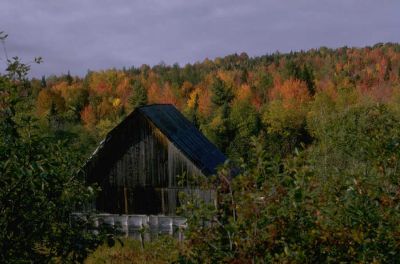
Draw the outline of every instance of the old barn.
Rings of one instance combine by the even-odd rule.
[[[183,177],[197,177],[201,175],[207,176],[214,173],[217,166],[225,161],[226,157],[192,124],[172,105],[166,104],[157,104],[138,108],[123,120],[120,124],[110,131],[84,166],[87,183],[97,183],[102,190],[96,201],[97,210],[108,213],[125,214],[159,214],[174,215],[178,204],[178,191],[196,190],[196,186],[189,186],[188,181],[183,185],[177,182]],[[204,199],[210,199],[210,193],[203,192]]]

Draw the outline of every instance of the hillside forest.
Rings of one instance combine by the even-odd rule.
[[[18,58],[8,59],[8,69],[0,76],[1,141],[0,146],[0,261],[39,258],[44,261],[59,259],[67,261],[81,261],[107,238],[83,233],[68,226],[64,217],[96,193],[96,187],[85,187],[77,171],[107,133],[137,107],[149,104],[173,104],[212,142],[230,158],[215,175],[201,183],[218,191],[218,208],[184,197],[181,213],[187,216],[189,224],[185,242],[173,248],[176,263],[331,263],[345,262],[368,263],[396,263],[400,258],[400,53],[400,44],[382,43],[370,47],[356,48],[345,47],[334,49],[323,47],[306,51],[270,54],[251,58],[245,52],[180,66],[164,64],[87,72],[85,76],[73,76],[68,72],[63,75],[28,79],[29,65],[21,63]],[[239,169],[236,177],[230,174],[232,166]],[[213,221],[214,225],[197,225],[202,221]]]

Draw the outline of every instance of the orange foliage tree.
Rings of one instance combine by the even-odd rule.
[[[274,86],[270,93],[270,100],[280,100],[284,108],[289,109],[294,109],[300,107],[311,99],[307,86],[304,82],[299,80],[293,79],[289,79],[284,81],[282,85],[278,85]]]
[[[81,115],[81,119],[84,125],[88,128],[92,128],[96,125],[97,121],[97,115],[95,109],[90,105],[88,105],[82,110]]]

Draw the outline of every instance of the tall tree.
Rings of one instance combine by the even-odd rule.
[[[316,90],[314,79],[315,79],[313,70],[311,66],[306,64],[303,67],[302,72],[301,70],[300,80],[302,80],[306,83],[309,93],[311,96],[315,95],[315,88]]]
[[[71,75],[69,69],[68,72],[66,76],[66,80],[68,84],[68,85],[72,85],[73,79],[73,77]]]
[[[41,79],[41,86],[42,88],[46,88],[47,86],[46,79],[44,75],[43,75]]]
[[[220,107],[226,104],[228,104],[233,100],[234,96],[234,95],[231,88],[226,86],[224,82],[220,78],[216,77],[213,81],[211,88],[212,93],[213,93],[211,98],[212,102],[216,107]]]
[[[189,113],[189,118],[190,120],[196,128],[199,128],[200,126],[199,109],[199,94],[197,93],[193,96],[195,96],[193,104],[194,105],[190,108]]]
[[[230,122],[229,117],[231,110],[231,103],[234,98],[233,90],[225,84],[226,83],[219,78],[217,76],[213,81],[211,88],[212,93],[211,100],[215,108],[214,113],[215,113],[210,122],[205,130],[205,132],[218,147],[224,152],[225,152],[231,142],[233,138],[233,131]]]
[[[140,81],[134,80],[133,82],[132,80],[133,93],[131,98],[130,99],[130,103],[133,109],[133,110],[138,107],[140,107],[146,105],[148,101],[147,92],[146,88],[144,87]]]
[[[392,70],[392,64],[390,58],[387,61],[387,63],[384,76],[384,80],[387,81],[390,79],[390,74]]]

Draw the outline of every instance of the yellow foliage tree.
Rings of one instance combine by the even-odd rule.
[[[65,101],[61,96],[60,94],[50,91],[52,90],[44,89],[39,92],[37,100],[36,105],[37,114],[41,117],[43,117],[49,114],[53,106],[57,113],[61,113],[65,111]]]

